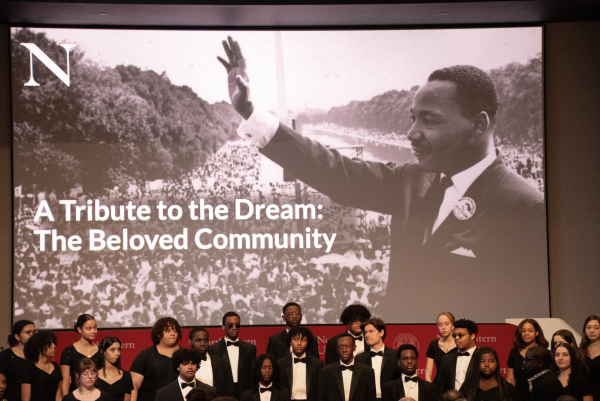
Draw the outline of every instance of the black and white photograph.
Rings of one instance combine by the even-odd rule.
[[[161,317],[172,316],[183,326],[220,324],[223,313],[235,309],[245,324],[282,324],[282,306],[291,301],[301,304],[305,324],[336,324],[344,307],[357,303],[379,311],[383,319],[400,323],[425,323],[443,307],[482,323],[501,322],[518,312],[525,316],[549,317],[545,183],[542,27],[396,30],[189,31],[35,28],[11,28],[14,214],[14,320],[29,319],[40,329],[70,328],[80,313],[93,314],[101,327],[148,327]],[[522,293],[537,297],[523,304]]]

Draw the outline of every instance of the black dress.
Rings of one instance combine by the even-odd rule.
[[[75,373],[77,372],[80,361],[88,356],[79,353],[75,348],[73,344],[63,350],[61,357],[60,365],[68,366],[70,367],[71,383],[69,389],[70,392],[73,392],[77,387],[76,382],[76,378]],[[98,351],[89,358],[98,366],[101,356],[99,348],[98,347]]]
[[[588,356],[585,361],[586,365],[588,366],[589,372],[589,382],[591,386],[592,393],[594,401],[600,400],[600,356],[596,356],[593,360]]]
[[[159,353],[155,345],[140,352],[133,362],[131,366],[130,372],[138,373],[144,377],[143,383],[138,391],[138,401],[153,401],[157,390],[173,381],[178,377],[178,373],[173,367],[171,358]]]
[[[480,388],[477,388],[475,396],[473,401],[501,401],[499,386],[498,386],[485,391]],[[519,396],[515,387],[511,383],[507,383],[508,387],[508,396],[511,401],[519,401]]]
[[[507,363],[507,367],[513,369],[515,378],[516,384],[515,386],[520,400],[524,400],[529,392],[529,386],[526,375],[522,369],[524,358],[520,353],[520,350],[516,348],[512,348],[510,352]]]
[[[23,369],[28,363],[25,359],[17,356],[10,348],[0,352],[0,370],[6,375],[7,385],[4,396],[8,401],[21,401],[21,377]]]
[[[107,393],[101,390],[99,398],[98,398],[94,401],[111,401],[111,396]],[[73,396],[73,392],[71,392],[64,397],[63,396],[62,401],[79,401]]]
[[[21,383],[26,383],[31,385],[31,401],[55,401],[59,385],[62,380],[62,376],[59,365],[53,361],[54,370],[49,374],[29,361],[22,371]]]
[[[128,371],[122,371],[122,377],[111,385],[102,379],[102,374],[100,373],[98,374],[98,378],[96,382],[95,387],[106,393],[110,395],[112,401],[124,401],[124,394],[130,394],[133,389],[133,385],[130,372]]]
[[[426,357],[433,359],[436,367],[436,375],[434,379],[433,378],[433,383],[436,384],[437,379],[441,361],[443,357],[446,353],[439,347],[438,343],[439,339],[434,339],[436,340],[431,341],[428,348],[426,353]],[[457,348],[455,347],[448,351],[449,352],[453,351]]]

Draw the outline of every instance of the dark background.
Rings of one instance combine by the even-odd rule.
[[[405,1],[398,4],[303,4],[288,2],[284,5],[267,2],[241,5],[231,1],[215,4],[180,1],[176,4],[164,1],[94,2],[50,2],[0,1],[0,333],[9,333],[11,320],[12,226],[11,141],[9,55],[9,24],[101,26],[204,27],[313,26],[317,25],[336,26],[443,26],[544,24],[546,160],[551,317],[563,319],[579,333],[587,314],[600,314],[600,267],[600,209],[596,206],[600,193],[600,156],[600,45],[600,1],[573,1],[475,1],[458,3]],[[523,302],[527,302],[528,295],[523,293]],[[515,311],[515,318],[525,318]]]

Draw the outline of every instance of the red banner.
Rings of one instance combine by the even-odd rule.
[[[387,333],[385,342],[386,346],[396,349],[402,344],[410,343],[416,346],[419,351],[418,375],[423,379],[425,374],[426,359],[425,355],[430,342],[434,339],[439,337],[437,326],[432,324],[410,325],[393,325],[386,325]],[[506,377],[506,364],[514,336],[516,326],[509,324],[480,324],[477,342],[477,347],[488,346],[493,347],[499,355],[503,376]],[[133,361],[140,351],[153,345],[150,336],[150,329],[107,330],[101,330],[97,336],[97,344],[106,336],[115,336],[121,340],[122,350],[122,368],[128,371]],[[265,353],[269,337],[283,330],[283,326],[243,326],[240,335],[241,339],[256,345],[258,354]],[[326,343],[328,339],[344,331],[345,326],[339,325],[327,325],[323,326],[308,326],[318,341],[321,360],[325,358]],[[58,343],[55,361],[59,363],[62,350],[79,339],[79,333],[72,332],[56,332]],[[220,340],[224,333],[221,327],[208,327],[211,344]],[[191,328],[183,328],[183,338],[179,345],[189,348],[188,337]]]

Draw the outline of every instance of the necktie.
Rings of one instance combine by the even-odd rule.
[[[433,183],[428,191],[424,200],[426,202],[425,207],[426,209],[425,218],[427,222],[425,233],[424,242],[426,242],[432,234],[433,226],[439,213],[439,210],[443,201],[445,194],[447,188],[453,185],[453,183],[450,177],[446,176],[440,179],[437,175]]]
[[[181,388],[184,389],[187,387],[191,387],[194,388],[195,386],[194,387],[194,382],[190,383],[181,383]]]
[[[295,364],[298,363],[305,363],[306,365],[306,358],[294,358],[294,362]]]
[[[343,371],[348,370],[353,371],[354,369],[354,365],[347,366],[345,365],[341,365],[341,370]]]
[[[411,381],[416,382],[418,382],[418,378],[417,376],[413,377],[411,377],[405,376],[404,381],[407,382]]]
[[[370,354],[371,357],[379,356],[383,356],[383,351],[380,350],[379,352],[371,351]]]
[[[202,361],[207,361],[207,356],[205,355],[206,356],[201,356],[200,359]]]
[[[261,387],[260,390],[261,393],[263,393],[267,391],[273,392],[272,391],[272,387]]]
[[[227,346],[234,346],[239,347],[239,343],[238,341],[234,342],[227,341]]]
[[[464,352],[464,353],[460,351],[458,351],[458,357],[463,356],[468,356],[471,354],[468,352]]]

